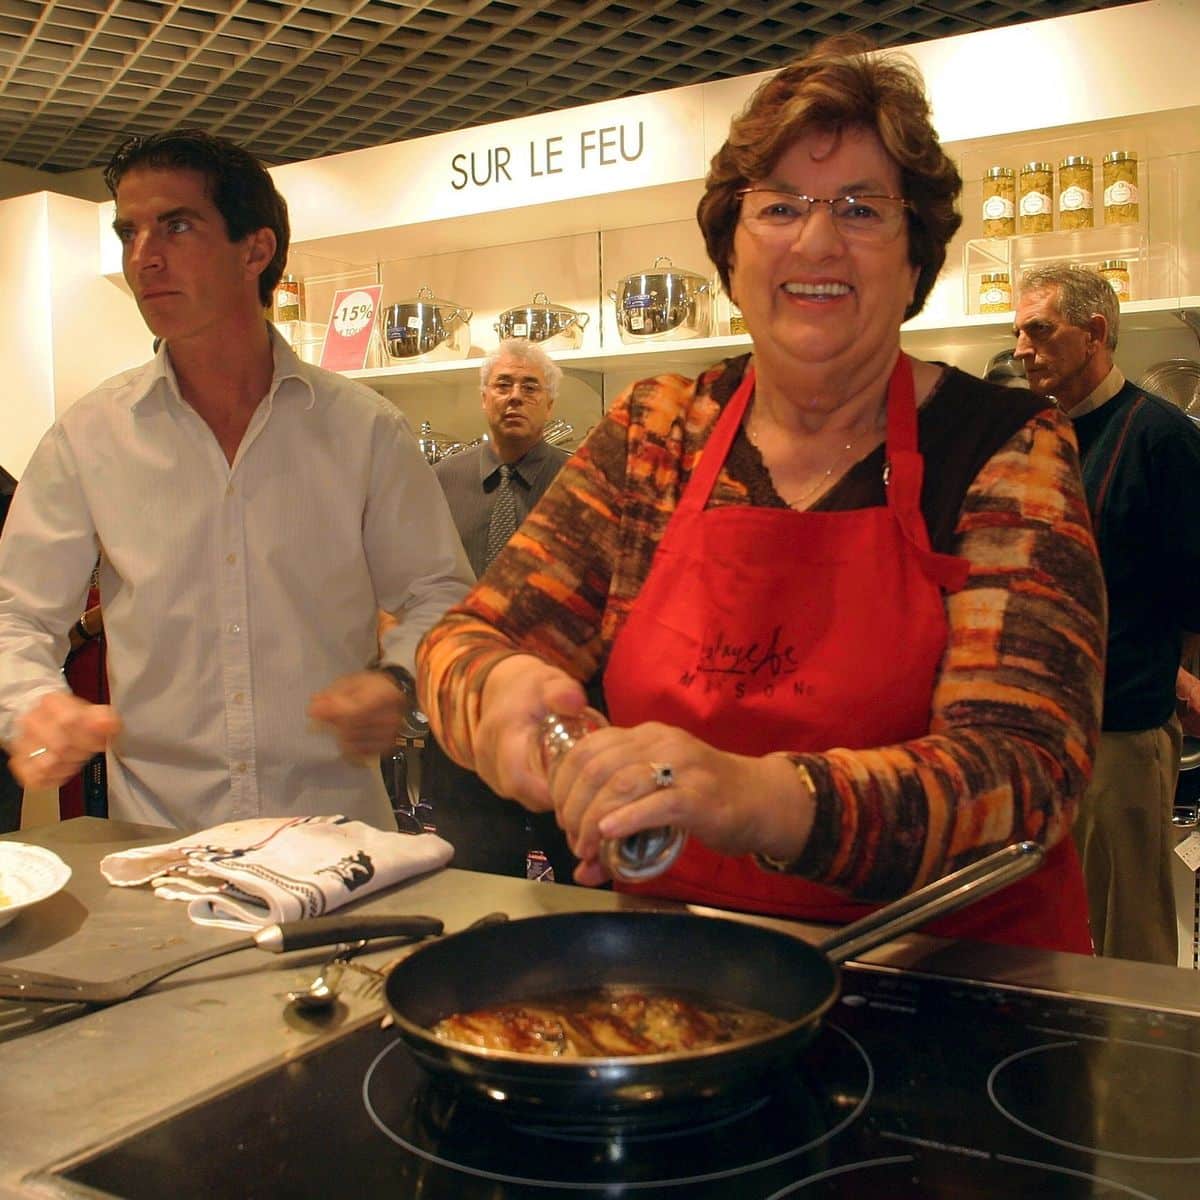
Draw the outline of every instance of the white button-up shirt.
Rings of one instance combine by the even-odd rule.
[[[152,362],[109,381],[76,403],[43,438],[21,479],[0,545],[0,740],[12,737],[14,720],[46,692],[66,688],[59,668],[98,558],[111,702],[125,726],[108,753],[109,812],[116,818],[195,829],[246,816],[337,813],[394,828],[378,764],[352,765],[341,758],[333,732],[310,722],[305,711],[314,692],[376,660],[378,609],[400,619],[384,636],[383,661],[411,668],[418,639],[467,589],[473,578],[440,488],[400,412],[364,386],[303,363],[274,332],[275,375],[230,465],[208,425],[182,398],[164,347]]]

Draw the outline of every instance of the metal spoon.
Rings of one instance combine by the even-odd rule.
[[[361,939],[354,942],[339,945],[334,955],[325,963],[320,972],[306,988],[287,992],[288,1003],[300,1013],[314,1013],[327,1011],[337,1002],[340,984],[350,958],[367,944],[366,939]]]

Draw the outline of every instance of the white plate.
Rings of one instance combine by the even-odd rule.
[[[25,843],[0,841],[0,926],[7,924],[20,910],[47,898],[60,891],[70,878],[71,870],[59,856],[42,847]]]

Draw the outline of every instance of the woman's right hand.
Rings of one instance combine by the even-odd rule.
[[[565,672],[534,655],[517,654],[504,659],[489,672],[480,697],[481,715],[471,740],[475,772],[499,795],[511,798],[533,811],[549,811],[554,808],[542,762],[540,737],[542,720],[550,713],[571,716],[581,713],[588,703],[582,684]]]

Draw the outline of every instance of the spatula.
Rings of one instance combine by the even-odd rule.
[[[417,915],[364,915],[335,916],[301,920],[267,926],[244,938],[201,950],[165,965],[159,964],[114,980],[90,981],[0,966],[0,999],[75,1001],[98,1005],[108,1005],[128,999],[163,978],[192,965],[241,950],[256,947],[276,954],[364,938],[384,938],[416,941],[443,933],[443,922],[435,918]]]

